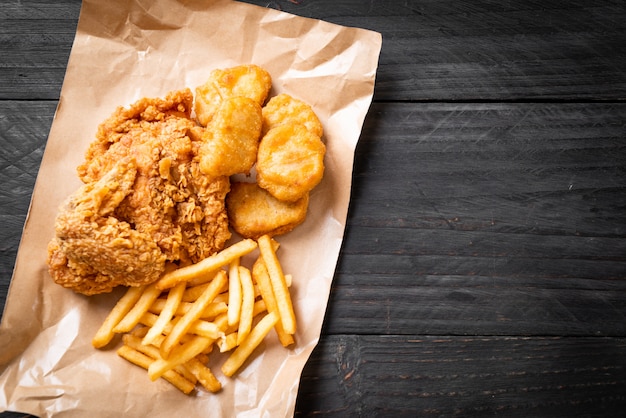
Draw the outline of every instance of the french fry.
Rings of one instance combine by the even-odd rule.
[[[257,243],[251,239],[244,239],[211,256],[210,256],[195,264],[180,268],[164,275],[156,282],[157,289],[164,290],[170,288],[181,282],[186,282],[194,278],[210,272],[215,271],[228,264],[233,260],[241,257],[251,252],[257,248]]]
[[[139,299],[133,307],[113,329],[114,332],[119,333],[128,332],[138,324],[143,314],[148,311],[150,305],[157,299],[161,292],[156,287],[154,283],[145,287]]]
[[[179,342],[182,337],[189,329],[194,321],[199,318],[204,310],[220,291],[227,281],[226,273],[222,271],[223,274],[218,274],[209,285],[202,295],[196,301],[186,314],[178,320],[176,324],[161,346],[161,356],[166,359],[172,350]]]
[[[145,369],[149,369],[152,364],[154,364],[154,360],[148,356],[126,345],[122,345],[117,351],[117,354],[128,361]],[[162,374],[162,377],[173,385],[185,394],[190,394],[195,388],[195,383],[188,380],[173,370],[168,370]]]
[[[237,345],[241,344],[242,340],[249,334],[252,326],[253,312],[255,298],[254,293],[254,288],[250,271],[241,265],[238,269],[239,277],[242,289],[241,308],[239,323],[237,337]]]
[[[208,367],[203,364],[196,358],[192,358],[187,362],[185,363],[185,367],[194,375],[197,380],[204,388],[213,393],[215,393],[221,390],[222,386],[219,381]]]
[[[222,385],[208,366],[208,355],[215,347],[222,353],[231,352],[220,369],[227,378],[235,375],[271,330],[275,329],[282,345],[287,346],[294,343],[293,335],[286,331],[284,325],[285,320],[295,329],[295,316],[289,292],[292,277],[284,274],[275,252],[279,244],[266,235],[257,241],[244,240],[196,264],[187,264],[177,270],[169,269],[161,279],[150,285],[129,289],[111,311],[92,340],[93,347],[102,347],[110,342],[115,333],[122,333],[123,346],[117,351],[120,356],[146,369],[151,380],[164,378],[185,393],[190,394],[197,383],[213,394],[221,390]],[[241,257],[259,247],[260,254],[251,269],[241,265]]]
[[[218,301],[219,295],[209,304],[200,317],[203,319],[212,319],[222,313],[227,312],[228,308],[227,302]],[[149,309],[151,313],[158,315],[160,314],[165,306],[166,299],[158,298]],[[174,315],[177,316],[183,316],[191,307],[193,303],[187,302],[181,302],[178,307]]]
[[[258,242],[259,248],[270,278],[275,299],[278,307],[278,311],[282,325],[286,333],[291,334],[295,334],[296,330],[296,320],[290,295],[286,283],[282,268],[272,245],[271,239],[267,234],[259,238]]]
[[[170,355],[167,359],[160,358],[156,360],[149,366],[148,371],[149,378],[153,381],[164,375],[169,370],[173,370],[177,365],[185,363],[199,354],[203,353],[207,348],[215,342],[215,340],[199,336],[195,336],[188,341],[188,342],[178,346],[173,349]]]
[[[144,290],[145,286],[139,287],[129,287],[126,292],[119,300],[107,316],[93,338],[92,343],[93,347],[98,348],[104,347],[106,345],[112,340],[115,334],[113,329],[120,321],[132,308],[140,297]]]
[[[216,302],[214,298],[214,301],[210,304],[207,307],[201,315],[201,319],[213,319],[219,315],[223,313],[227,313],[228,305],[224,302]]]
[[[225,335],[216,342],[221,353],[231,350],[237,346],[237,332],[235,331],[226,335]]]
[[[253,311],[253,317],[255,317],[261,313],[267,311],[267,308],[265,303],[262,299],[260,300],[255,301]]]
[[[266,315],[257,323],[248,336],[235,350],[224,363],[221,369],[225,376],[232,377],[250,356],[256,347],[258,347],[265,337],[275,325],[279,318],[277,314],[273,312]]]
[[[190,338],[192,334],[216,339],[221,337],[223,333],[219,326],[213,322],[209,322],[201,319],[195,320],[197,321],[192,322],[186,334],[183,335],[180,342],[186,342]],[[158,334],[152,344],[159,346],[162,344],[156,342],[159,337],[163,336],[163,338],[171,333],[175,325],[180,319],[180,317],[174,317],[171,322],[167,323],[163,329],[161,334]],[[140,323],[152,328],[159,318],[150,312],[147,312],[140,318]]]
[[[170,322],[176,311],[181,301],[185,288],[185,284],[182,283],[177,285],[169,291],[164,308],[160,313],[156,322],[150,329],[142,342],[145,346],[151,344],[158,335],[162,334],[165,327]]]
[[[260,291],[262,299],[266,304],[268,312],[278,312],[278,306],[275,298],[267,269],[262,258],[258,258],[255,262],[253,266],[252,274]],[[286,333],[280,320],[279,320],[275,327],[279,340],[284,347],[287,347],[295,342],[293,335]]]
[[[190,286],[189,284],[183,295],[182,302],[192,302],[198,299],[198,298],[210,284],[209,282],[194,286]],[[226,283],[221,290],[220,288],[220,294],[228,290],[228,281]],[[220,270],[212,277],[215,278],[219,274],[224,274],[225,272],[224,270]]]
[[[222,337],[223,333],[220,329],[215,323],[201,320],[200,318],[192,323],[188,331],[191,335],[192,334],[203,336],[209,338],[216,339]]]
[[[153,343],[155,345],[160,347],[163,341],[167,335],[171,333],[173,327],[180,318],[181,317],[174,317],[172,321],[167,324],[163,330],[163,334],[158,335]],[[147,326],[148,328],[154,326],[158,320],[158,316],[149,312],[145,312],[140,319],[140,323]],[[180,343],[184,343],[188,341],[193,336],[186,334],[181,338]]]
[[[187,287],[182,297],[182,302],[193,302],[198,299],[201,294],[206,290],[210,283],[208,282],[195,286]],[[185,281],[180,283],[185,284]]]
[[[242,292],[239,272],[240,260],[236,259],[231,262],[229,267],[228,312],[228,322],[231,326],[236,324],[239,322],[242,303]]]
[[[146,355],[154,360],[158,359],[160,356],[158,348],[154,345],[144,345],[140,337],[127,333],[129,334],[124,334],[123,339],[124,344]],[[173,369],[179,374],[191,382],[195,384],[198,379],[182,364]],[[155,343],[159,344],[164,337],[159,336],[155,339]]]

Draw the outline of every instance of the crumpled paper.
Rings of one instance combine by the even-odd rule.
[[[247,4],[230,1],[182,0],[84,0],[59,102],[37,180],[0,329],[0,410],[18,411],[41,416],[82,417],[211,416],[274,417],[293,416],[301,371],[319,338],[344,231],[349,201],[354,152],[372,97],[382,38],[377,32],[346,27]],[[91,347],[91,338],[124,289],[117,289],[112,294],[84,297],[53,283],[46,269],[46,247],[54,232],[53,225],[59,204],[80,185],[75,171],[101,122],[120,105],[126,106],[143,97],[163,97],[168,91],[201,85],[213,69],[251,63],[267,68],[274,80],[271,95],[287,93],[311,104],[323,123],[327,148],[325,178],[312,193],[307,221],[289,234],[278,237],[284,271],[293,275],[292,295],[298,321],[295,348],[284,349],[270,333],[262,350],[257,350],[246,368],[233,378],[226,378],[213,368],[225,388],[217,395],[200,390],[189,398],[161,379],[151,383],[145,371],[117,357],[115,345],[102,351]]]

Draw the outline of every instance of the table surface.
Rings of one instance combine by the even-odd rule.
[[[342,0],[250,1],[250,3],[382,33],[383,42],[374,97],[356,151],[352,195],[346,230],[320,341],[302,374],[295,416],[594,416],[618,416],[626,406],[626,43],[626,7],[623,1],[576,1],[407,0],[402,2]],[[0,22],[0,306],[4,303],[33,187],[59,95],[80,9],[80,0],[3,1]]]

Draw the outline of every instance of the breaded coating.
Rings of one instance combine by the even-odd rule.
[[[324,159],[326,148],[320,137],[310,132],[303,125],[279,125],[268,132],[262,139],[259,145],[256,168],[258,185],[278,199],[289,202],[295,202],[311,191],[322,179],[324,172]]]
[[[202,126],[208,126],[217,110],[225,99],[239,96],[246,97],[256,102],[261,106],[264,104],[271,88],[272,82],[271,76],[267,71],[260,67],[255,65],[243,65],[224,69],[217,69],[211,72],[207,81],[202,85],[196,88],[195,109],[196,118]]]
[[[309,195],[307,194],[293,203],[280,201],[254,183],[240,182],[233,182],[231,190],[226,199],[228,213],[232,228],[243,237],[256,239],[265,234],[272,236],[284,234],[291,231],[305,220],[308,207]]]
[[[109,291],[118,285],[137,286],[157,280],[164,271],[166,257],[150,235],[133,229],[130,224],[115,217],[114,212],[120,203],[132,191],[137,171],[134,162],[127,158],[117,164],[98,181],[84,185],[68,198],[61,208],[55,223],[56,236],[49,244],[48,262],[50,274],[56,283],[87,295]]]
[[[231,235],[225,205],[225,197],[231,187],[228,177],[207,177],[201,173],[197,156],[203,131],[190,116],[193,97],[190,89],[169,93],[165,98],[144,98],[126,108],[120,107],[99,126],[95,141],[87,149],[84,163],[78,167],[79,178],[90,188],[95,183],[113,181],[105,187],[113,188],[118,180],[107,173],[116,172],[120,161],[132,161],[135,172],[131,186],[107,216],[108,222],[117,222],[114,230],[107,224],[107,232],[145,237],[162,254],[163,260],[196,262],[222,249]],[[81,283],[74,288],[79,292],[110,291],[115,285],[133,285],[137,280],[121,272],[100,274],[101,269],[93,264],[90,258],[81,257],[88,242],[83,240],[79,249],[53,241],[49,248],[49,260],[52,276],[63,277],[63,281]],[[125,257],[127,251],[122,247],[111,249],[106,257],[113,258],[117,256],[124,260],[125,268],[138,272],[152,269],[151,264],[155,264],[153,257]],[[73,210],[71,206],[62,210],[65,214],[57,222],[57,242],[64,222],[71,222],[71,228],[80,230],[80,220],[86,223],[92,222],[88,217],[68,213]],[[100,232],[92,242],[94,251],[106,245],[107,235]],[[158,279],[158,274],[148,274],[144,280],[148,282]]]
[[[289,95],[283,93],[271,98],[263,108],[263,134],[265,134],[271,129],[283,124],[299,124],[303,125],[311,132],[319,137],[323,137],[323,128],[319,119],[311,107],[303,101],[296,99]]]
[[[206,128],[199,154],[200,158],[200,168],[204,174],[215,177],[220,176],[228,176],[239,173],[244,173],[248,174],[256,161],[262,123],[262,115],[261,106],[251,99],[244,97],[232,97],[224,100],[214,116],[210,124]]]

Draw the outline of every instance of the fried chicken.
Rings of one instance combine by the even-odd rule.
[[[212,176],[228,176],[240,173],[249,174],[256,160],[262,125],[262,108],[254,101],[245,97],[232,97],[224,100],[214,116],[209,127],[205,131],[206,137],[200,150],[200,169],[206,174]]]
[[[148,273],[140,282],[148,283],[157,279],[166,261],[196,262],[223,248],[230,235],[224,200],[230,188],[229,177],[207,177],[199,169],[197,156],[204,130],[191,119],[193,96],[189,89],[169,93],[165,98],[144,98],[127,108],[120,107],[99,126],[96,138],[87,151],[84,163],[78,167],[78,176],[87,185],[72,200],[88,200],[93,187],[102,190],[116,190],[120,175],[131,170],[120,165],[122,161],[133,161],[134,173],[131,185],[114,193],[114,198],[106,199],[106,210],[97,212],[96,221],[84,215],[88,209],[72,204],[63,207],[56,223],[56,237],[49,247],[49,264],[51,275],[56,281],[81,293],[91,294],[109,291],[116,285],[138,285],[138,278],[128,276],[124,271],[107,268],[106,264],[120,259],[127,270]],[[138,245],[151,243],[159,253],[159,257],[146,256],[127,257],[128,251],[122,246],[108,246],[108,242],[120,238],[124,233],[129,234],[129,242]],[[84,239],[78,247],[66,244],[64,231],[80,231],[89,227],[87,236],[92,237],[93,254],[103,252],[102,257],[84,257],[88,240]],[[139,251],[143,247],[132,247]]]
[[[323,137],[323,127],[318,117],[310,105],[285,93],[272,97],[262,109],[263,121],[263,136],[272,129],[280,125],[291,124],[299,124],[303,126],[312,133],[320,137]]]
[[[219,69],[213,70],[204,84],[196,88],[195,112],[198,120],[202,126],[208,126],[221,105],[223,100],[234,97],[246,97],[263,106],[272,86],[272,80],[270,74],[264,69],[256,65],[241,65],[225,69]]]
[[[306,218],[309,200],[308,192],[301,198],[294,202],[286,202],[278,200],[255,183],[243,182],[232,182],[231,190],[226,199],[227,209],[231,227],[243,237],[257,239],[263,235],[277,236],[289,232],[302,223]]]
[[[137,171],[135,164],[127,158],[120,162],[98,181],[84,185],[65,201],[55,223],[56,236],[49,244],[48,262],[51,274],[56,283],[85,294],[108,292],[119,284],[140,285],[157,280],[164,271],[166,257],[150,235],[134,230],[130,224],[115,217],[114,212],[122,200],[126,198],[132,191]]]
[[[322,179],[324,172],[324,159],[326,148],[320,137],[311,132],[303,124],[281,124],[269,130],[260,141],[256,166],[258,185],[280,200],[288,202],[295,202],[311,191]]]

